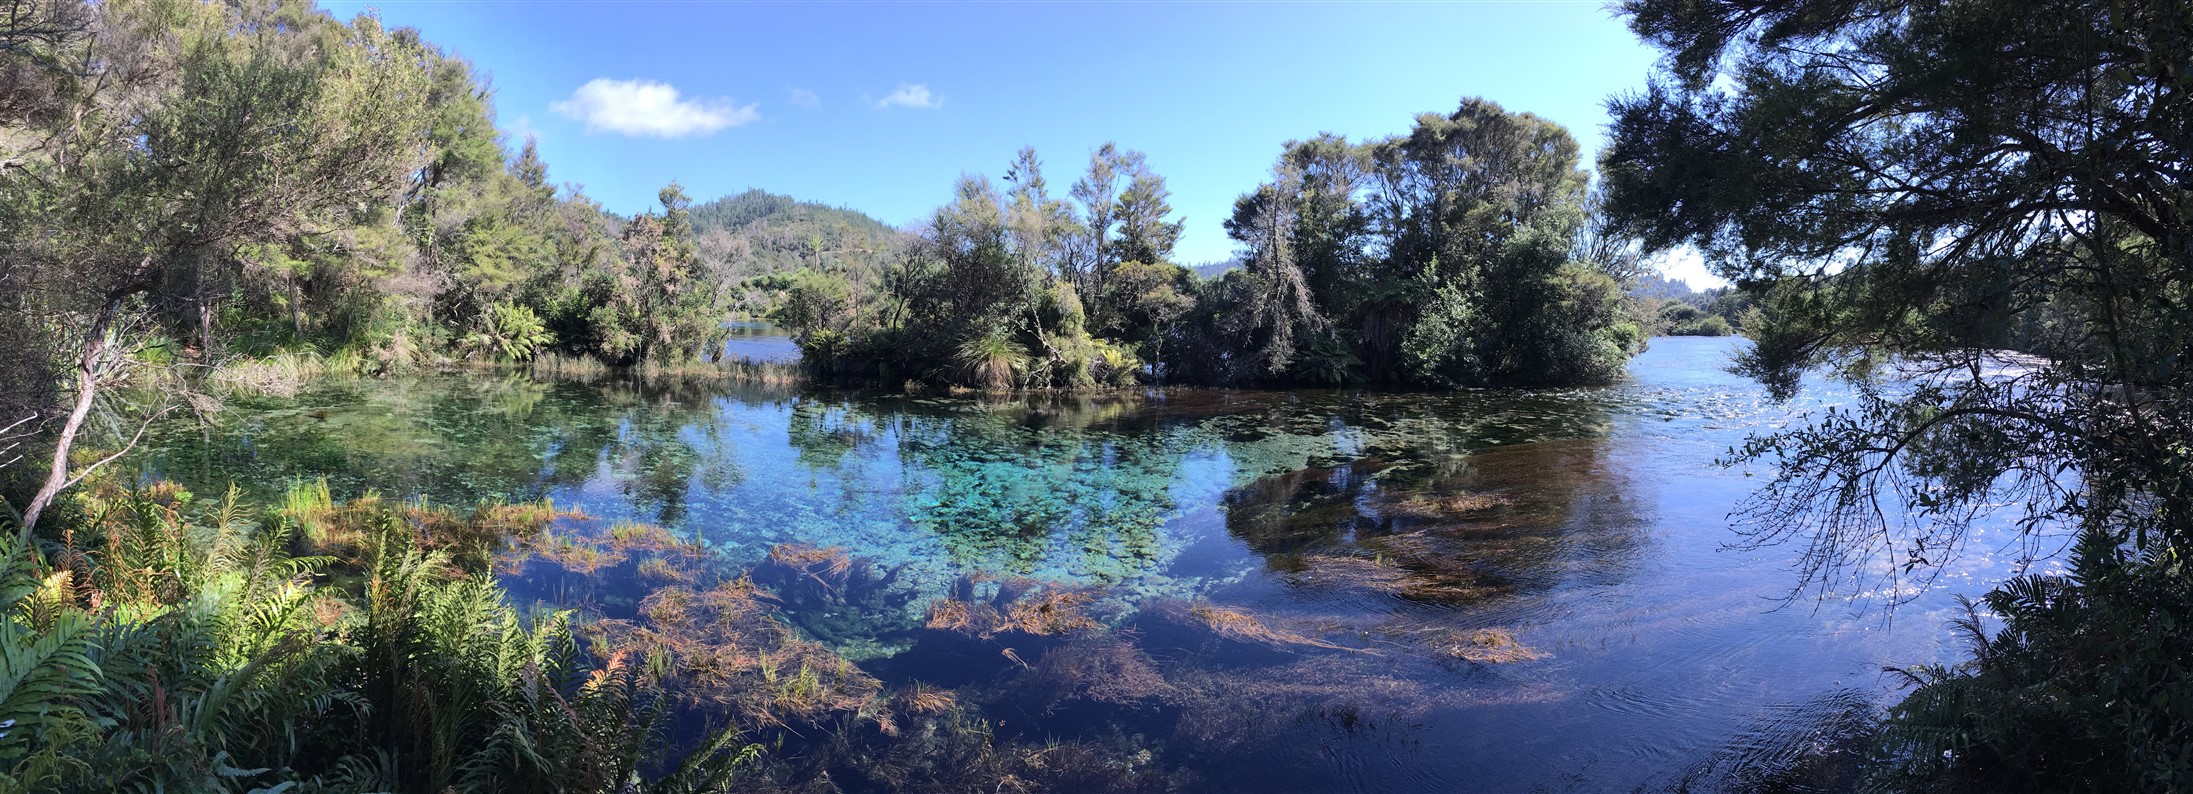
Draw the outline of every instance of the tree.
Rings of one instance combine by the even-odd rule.
[[[1109,284],[1112,294],[1103,301],[1112,308],[1113,325],[1103,330],[1117,333],[1119,338],[1140,346],[1148,354],[1150,362],[1163,371],[1165,341],[1175,332],[1179,322],[1194,308],[1194,275],[1186,269],[1174,264],[1151,264],[1132,260],[1115,265]]]
[[[1268,374],[1282,374],[1294,366],[1298,338],[1323,332],[1330,323],[1313,303],[1311,293],[1294,252],[1292,234],[1297,218],[1294,196],[1299,192],[1299,175],[1282,164],[1273,183],[1237,200],[1233,217],[1226,223],[1228,234],[1245,246],[1243,283],[1248,294],[1231,330],[1254,339],[1252,359]]]
[[[1357,145],[1332,134],[1286,145],[1270,183],[1240,200],[1228,231],[1244,245],[1245,274],[1238,284],[1243,314],[1228,322],[1266,374],[1326,382],[1366,379],[1438,386],[1601,383],[1615,379],[1643,339],[1612,277],[1571,264],[1571,249],[1583,216],[1586,175],[1577,169],[1577,145],[1562,127],[1528,113],[1511,113],[1485,100],[1466,99],[1453,114],[1422,114],[1408,135]]]
[[[1168,201],[1170,193],[1163,178],[1150,170],[1140,152],[1129,152],[1126,161],[1130,176],[1126,189],[1119,196],[1114,214],[1120,223],[1119,238],[1114,245],[1113,262],[1170,263],[1174,246],[1184,230],[1185,220],[1170,220],[1173,210]]]
[[[100,5],[89,42],[95,78],[68,82],[80,111],[67,118],[30,117],[31,148],[7,154],[11,166],[0,179],[0,228],[4,228],[6,280],[32,290],[22,309],[67,331],[37,354],[69,359],[73,404],[54,438],[48,477],[24,508],[25,536],[57,494],[84,474],[71,460],[72,447],[103,386],[126,365],[129,341],[155,331],[207,343],[214,287],[232,274],[237,248],[328,227],[363,203],[391,198],[418,162],[426,81],[419,52],[383,31],[370,15],[347,27],[330,22],[312,45],[279,36],[230,35],[231,29],[299,25],[299,20],[197,3],[127,2]]]
[[[1586,196],[1583,209],[1585,221],[1578,227],[1569,256],[1576,261],[1588,263],[1624,285],[1634,285],[1649,274],[1653,274],[1639,240],[1626,235],[1620,227],[1620,220],[1606,210],[1605,184],[1601,183],[1593,186]]]
[[[2193,96],[2185,90],[2192,19],[2183,2],[1916,3],[1893,0],[1700,3],[1635,0],[1626,6],[1633,29],[1668,53],[1668,73],[1644,93],[1615,101],[1608,210],[1655,250],[1688,243],[1766,307],[1746,368],[1786,394],[1804,369],[1824,365],[1856,386],[1861,401],[1808,427],[1752,440],[1735,458],[1773,464],[1778,473],[1744,511],[1754,541],[1804,544],[1803,586],[1827,588],[1861,577],[1883,592],[1909,592],[1957,554],[1975,521],[1999,513],[2019,527],[2036,557],[2063,534],[2080,533],[2074,577],[2015,580],[1989,596],[2022,634],[1980,639],[1970,667],[1920,675],[1891,730],[1906,768],[1957,772],[1972,789],[2172,790],[2193,781],[2185,615],[2193,610],[2181,564],[2193,536],[2193,412],[2184,355],[2193,349],[2193,190],[2188,190]],[[1958,698],[1976,681],[2030,698]],[[2078,640],[2038,635],[2057,626],[2077,626]]]
[[[645,213],[625,224],[621,240],[624,256],[620,267],[592,276],[589,291],[592,305],[590,321],[599,354],[612,363],[629,364],[648,362],[679,364],[690,362],[705,354],[714,360],[728,335],[720,284],[706,276],[699,264],[695,233],[688,211],[690,200],[675,181],[659,192],[662,214]]]
[[[2168,522],[2148,496],[2180,493],[2177,354],[2193,341],[2193,321],[2175,299],[2193,277],[2193,213],[2182,189],[2193,149],[2175,120],[2193,114],[2193,98],[2155,88],[2177,79],[2176,5],[2053,3],[2050,11],[2007,21],[1986,10],[1871,2],[1837,15],[1812,2],[1764,3],[1751,15],[1649,2],[1632,6],[1633,26],[1670,51],[1673,78],[1617,103],[1609,206],[1656,249],[1687,242],[1707,252],[1716,271],[1765,295],[1770,323],[1748,365],[1774,378],[1817,363],[1841,364],[1855,378],[1881,353],[1923,361],[1928,386],[1903,401],[1876,392],[1866,411],[1822,433],[1788,437],[1790,452],[1837,465],[1809,471],[1852,481],[1799,500],[1833,510],[1832,523],[1788,526],[1831,532],[1838,553],[1855,543],[1913,558],[1937,558],[1950,536],[1933,532],[1890,541],[1862,508],[1872,485],[1897,487],[1886,457],[1955,451],[1968,464],[1900,482],[1926,517],[1961,524],[2011,474],[2033,500],[2028,523],[2071,518],[2164,531]],[[2028,374],[2004,380],[1961,377],[2006,346],[2044,356]],[[2019,319],[2066,311],[2074,322],[2027,335]],[[2053,469],[2059,462],[2079,468],[2086,486],[2067,491]],[[1781,484],[1796,487],[1814,475],[1792,475]]]
[[[1089,295],[1100,295],[1104,268],[1114,260],[1113,229],[1118,222],[1116,201],[1121,189],[1120,179],[1125,175],[1126,157],[1113,142],[1107,142],[1092,153],[1086,175],[1071,187],[1070,196],[1081,204],[1085,216],[1083,233],[1075,242],[1065,274],[1080,292]]]
[[[1006,221],[1022,270],[1030,272],[1040,271],[1064,275],[1072,269],[1066,261],[1068,246],[1075,231],[1071,205],[1049,196],[1040,161],[1033,147],[1022,147],[1003,180],[1011,186],[1006,196]]]

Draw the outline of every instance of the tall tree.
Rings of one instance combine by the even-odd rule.
[[[1127,186],[1119,195],[1114,213],[1120,227],[1111,258],[1115,262],[1168,263],[1185,226],[1185,220],[1171,218],[1173,210],[1169,203],[1170,192],[1163,177],[1150,170],[1141,152],[1130,152],[1124,161],[1129,175]]]
[[[128,360],[117,334],[132,325],[187,338],[204,329],[209,286],[231,275],[239,247],[327,227],[365,203],[389,200],[418,165],[426,82],[421,53],[386,33],[370,15],[347,26],[224,6],[153,1],[101,3],[88,47],[95,77],[70,83],[78,113],[27,119],[30,147],[5,156],[13,164],[0,178],[0,227],[8,280],[32,290],[25,308],[66,330],[53,347],[32,355],[61,355],[70,361],[72,406],[56,432],[47,478],[23,510],[26,535],[55,495],[84,474],[72,462],[70,451],[102,389]],[[314,26],[323,33],[310,45],[271,33],[281,25]],[[270,35],[233,35],[257,27]]]
[[[726,315],[719,284],[707,278],[699,265],[695,232],[689,214],[690,200],[675,181],[660,191],[661,214],[645,213],[625,224],[622,237],[625,261],[611,272],[595,274],[590,290],[595,296],[592,318],[598,352],[609,361],[625,364],[652,362],[675,365],[718,356],[729,331],[722,326]]]
[[[1294,251],[1293,231],[1298,219],[1295,196],[1299,194],[1300,173],[1282,162],[1273,182],[1237,200],[1233,216],[1225,225],[1230,236],[1243,244],[1246,294],[1241,313],[1231,319],[1232,330],[1251,344],[1252,358],[1269,376],[1285,373],[1296,364],[1298,339],[1325,331],[1330,322],[1317,308]]]
[[[1241,200],[1228,230],[1243,244],[1249,278],[1242,282],[1245,313],[1234,325],[1258,329],[1248,337],[1267,373],[1322,381],[1399,380],[1429,385],[1596,383],[1613,380],[1642,340],[1613,278],[1570,262],[1572,243],[1582,219],[1586,175],[1577,168],[1577,145],[1561,126],[1527,113],[1511,113],[1484,99],[1467,99],[1451,114],[1423,114],[1408,135],[1357,146],[1331,134],[1287,145],[1270,184]]]
[[[1956,770],[1972,790],[2176,790],[2193,781],[2193,661],[2185,656],[2193,598],[2182,563],[2193,541],[2193,376],[2183,364],[2193,352],[2193,136],[2193,7],[2175,0],[1930,3],[1899,0],[1787,0],[1707,3],[1635,0],[1625,7],[1634,30],[1666,51],[1668,72],[1645,92],[1615,101],[1608,207],[1654,248],[1694,244],[1719,273],[1763,296],[1768,320],[1746,365],[1785,394],[1805,368],[1826,364],[1857,387],[1860,402],[1809,427],[1754,440],[1739,457],[1775,464],[1777,475],[1746,508],[1755,540],[1803,544],[1806,584],[1828,588],[1858,577],[1878,592],[1908,592],[1907,576],[1926,581],[1957,553],[1976,520],[1997,514],[2025,530],[2030,555],[2061,546],[2046,536],[2080,532],[2072,577],[2017,578],[1987,597],[2010,627],[1981,643],[1972,665],[1914,674],[1924,685],[1897,709],[1895,757],[1912,767]],[[1876,378],[1881,360],[1898,361],[1895,380]]]
[[[1092,152],[1086,174],[1072,186],[1069,195],[1083,207],[1084,229],[1073,249],[1068,274],[1077,290],[1086,295],[1099,295],[1103,270],[1112,261],[1114,227],[1118,224],[1116,202],[1122,186],[1124,156],[1113,142],[1107,142]]]
[[[1825,531],[1822,563],[1853,560],[1844,553],[1898,550],[1900,556],[1937,559],[1953,525],[1892,539],[1864,503],[1873,486],[1900,487],[1930,518],[1957,525],[1982,505],[2029,504],[1992,493],[2000,483],[2023,483],[2038,517],[2168,528],[2177,525],[2144,495],[2193,494],[2169,451],[2184,429],[2175,396],[2186,383],[2175,361],[2193,342],[2193,320],[2178,299],[2193,279],[2193,206],[2184,189],[2193,146],[2183,135],[2193,102],[2184,90],[2183,5],[2055,2],[2039,12],[2001,15],[1988,5],[1764,3],[1751,10],[1640,2],[1629,8],[1634,28],[1669,51],[1670,77],[1616,104],[1616,135],[1607,160],[1611,208],[1656,248],[1690,242],[1722,276],[1766,290],[1773,317],[1749,363],[1781,384],[1809,364],[1842,363],[1855,376],[1880,352],[1923,357],[1944,380],[1910,396],[1877,395],[1866,411],[1826,433],[1786,436],[1796,454],[1839,465],[1791,470],[1775,493],[1829,509],[1830,524],[1790,523],[1773,532]],[[1969,464],[1915,478],[1891,477],[1890,459],[1920,451],[1919,441],[1960,447]],[[2010,379],[1957,377],[2005,346],[2045,355],[2028,374]],[[2073,322],[2021,337],[2017,318],[2067,311]],[[2086,487],[2065,492],[2053,468],[2059,462],[2081,469]],[[1822,475],[1852,480],[1847,487],[1792,490]]]
[[[1040,161],[1033,147],[1024,147],[1017,154],[1004,179],[1010,187],[1007,193],[1006,221],[1022,268],[1031,272],[1040,271],[1065,276],[1073,269],[1067,261],[1067,249],[1075,232],[1072,209],[1069,203],[1050,197]]]

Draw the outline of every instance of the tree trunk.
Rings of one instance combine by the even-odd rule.
[[[197,308],[199,325],[201,360],[209,362],[213,360],[215,344],[211,309],[210,305],[200,294]]]
[[[74,407],[57,437],[47,479],[26,507],[22,517],[20,536],[23,542],[28,543],[41,514],[67,485],[69,456],[75,439],[96,399],[102,361],[106,353],[106,339],[123,298],[110,298],[101,309],[87,335],[82,352],[77,363],[77,395]]]

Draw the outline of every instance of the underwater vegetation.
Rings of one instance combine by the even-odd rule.
[[[215,493],[233,464],[242,501],[300,517],[296,555],[327,557],[313,584],[330,592],[362,593],[377,526],[400,524],[451,571],[488,579],[523,622],[561,614],[588,669],[640,670],[663,750],[638,767],[644,781],[731,730],[741,791],[1066,790],[1267,790],[1270,785],[1343,785],[1340,768],[1487,767],[1463,742],[1508,719],[1535,728],[1602,694],[1579,691],[1601,656],[1540,610],[1572,588],[1621,585],[1635,564],[1640,510],[1621,471],[1609,469],[1608,405],[1692,396],[1546,393],[1440,396],[1170,390],[1145,394],[964,396],[776,390],[728,382],[599,378],[316,379],[293,395],[233,395],[208,426],[157,428],[143,466]]]
[[[732,724],[767,748],[742,791],[1172,791],[1197,789],[1196,767],[1264,752],[1283,757],[1295,741],[1327,731],[1403,731],[1411,718],[1454,698],[1420,681],[1325,656],[1372,658],[1394,651],[1341,645],[1288,618],[1202,601],[1127,601],[1117,589],[984,574],[962,575],[931,596],[892,566],[833,547],[781,543],[752,567],[702,566],[692,578],[656,583],[627,617],[598,616],[581,633],[592,646],[613,654],[652,653],[686,720],[697,726]],[[593,545],[624,558],[591,574],[614,581],[619,569],[643,569],[666,544],[658,531],[622,524],[587,534],[587,519],[566,519],[573,530],[544,532],[512,543],[512,556],[544,543]],[[1456,649],[1433,651],[1489,665],[1538,657],[1498,632],[1459,632],[1442,638]],[[527,559],[528,576],[572,555],[534,552]],[[1144,643],[1158,640],[1182,653],[1153,654]]]
[[[1170,526],[1188,513],[1239,501],[1228,492],[1311,467],[1350,467],[1366,483],[1419,469],[1483,443],[1464,440],[1478,433],[1523,440],[1594,425],[1593,408],[1550,396],[1478,415],[1471,396],[1444,413],[1429,413],[1396,396],[1364,395],[1305,403],[1278,395],[1181,390],[1147,395],[1029,395],[984,399],[780,389],[744,381],[602,373],[589,377],[432,376],[379,381],[320,377],[289,395],[236,396],[206,424],[173,423],[155,428],[138,458],[154,473],[212,492],[237,481],[253,499],[274,500],[290,480],[327,478],[332,495],[349,499],[373,490],[455,504],[487,497],[516,504],[545,498],[586,506],[604,518],[672,527],[750,565],[781,542],[844,546],[880,560],[921,562],[914,575],[934,590],[961,571],[1114,584],[1185,598],[1197,592],[1194,582],[1172,581],[1165,571],[1194,540]]]
[[[1425,684],[1338,659],[1388,653],[1334,643],[1298,620],[1205,601],[1128,601],[1112,589],[1007,576],[965,575],[929,595],[892,566],[836,548],[780,543],[755,565],[734,565],[699,542],[657,525],[599,518],[544,502],[448,506],[369,494],[337,501],[325,481],[296,481],[269,507],[254,508],[235,490],[211,504],[172,482],[104,480],[77,493],[59,544],[42,554],[5,546],[10,661],[19,683],[0,703],[22,728],[0,739],[0,774],[36,790],[297,788],[318,791],[707,791],[925,791],[1181,791],[1199,787],[1198,764],[1282,750],[1307,732],[1397,731],[1443,697]]]

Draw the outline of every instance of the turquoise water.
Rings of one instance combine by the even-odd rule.
[[[547,497],[600,518],[651,521],[704,541],[728,562],[750,565],[783,541],[843,547],[901,570],[900,580],[926,598],[966,573],[1024,576],[1101,587],[1110,617],[1177,684],[1236,690],[1267,718],[1237,736],[1187,726],[1199,719],[1192,706],[988,715],[1030,739],[1131,732],[1167,746],[1160,758],[1197,771],[1214,791],[1632,790],[1677,787],[1750,788],[1831,742],[1822,726],[1894,695],[1880,667],[1944,659],[1952,594],[1979,592],[2004,566],[1980,552],[1951,567],[1939,588],[1890,613],[1874,598],[1780,604],[1795,581],[1788,548],[1732,552],[1727,512],[1762,479],[1712,462],[1746,435],[1794,423],[1840,395],[1818,386],[1787,406],[1722,369],[1739,340],[1663,338],[1633,363],[1628,381],[1605,389],[1439,393],[1173,390],[1099,397],[983,399],[757,387],[712,382],[542,381],[523,375],[325,381],[289,397],[234,397],[210,425],[169,425],[137,458],[150,471],[211,489],[233,476],[266,493],[297,477],[326,477],[340,496],[368,491],[447,502]],[[1191,600],[1245,610],[1316,644],[1252,649],[1182,636],[1161,607]],[[935,678],[941,663],[890,645],[857,656],[890,682]],[[1483,636],[1513,637],[1495,653],[1456,648]],[[560,597],[514,579],[521,596]]]

